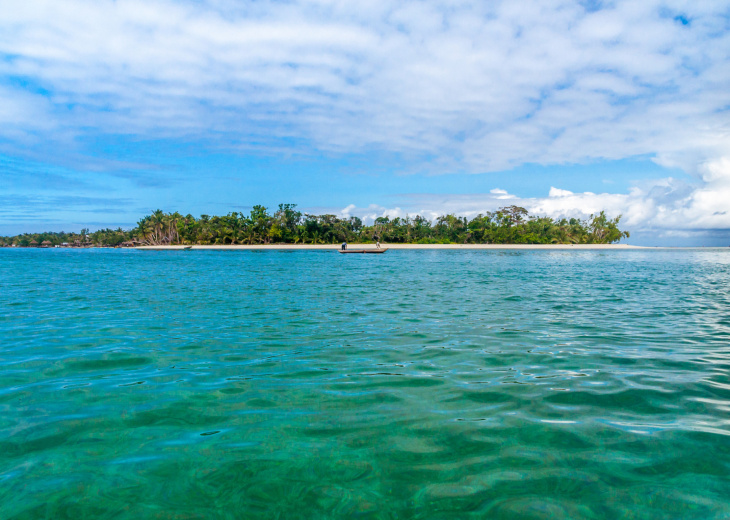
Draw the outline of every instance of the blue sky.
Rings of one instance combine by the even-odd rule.
[[[0,2],[0,235],[28,231],[133,226],[139,217],[157,208],[197,215],[245,211],[255,204],[296,203],[306,211],[362,216],[456,213],[469,216],[516,203],[537,214],[586,216],[600,210],[623,215],[623,225],[639,244],[729,245],[730,237],[730,6],[725,2],[644,1],[636,2],[561,1],[491,2],[430,0],[356,3],[337,0],[243,1],[87,0]]]

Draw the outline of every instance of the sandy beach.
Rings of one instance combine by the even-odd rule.
[[[439,250],[610,250],[643,249],[643,247],[623,244],[550,244],[546,245],[540,244],[385,244],[381,243],[381,249]],[[143,250],[182,250],[186,249],[199,250],[340,250],[341,244],[272,244],[270,245],[204,245],[182,246],[175,245],[165,246],[140,246],[135,249]],[[348,244],[348,249],[375,249],[375,244]]]

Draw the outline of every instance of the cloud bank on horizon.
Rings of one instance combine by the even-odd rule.
[[[98,135],[130,137],[137,140],[181,140],[205,143],[210,149],[245,154],[375,155],[396,158],[402,173],[436,174],[505,172],[526,163],[557,165],[647,156],[663,167],[683,169],[691,180],[663,179],[638,184],[627,193],[572,193],[569,186],[558,186],[543,198],[523,199],[503,192],[449,196],[408,195],[403,200],[410,212],[469,213],[494,209],[501,201],[518,202],[535,212],[555,215],[601,210],[625,216],[624,225],[641,230],[663,230],[669,233],[730,229],[730,5],[725,1],[649,0],[645,1],[553,0],[504,2],[422,0],[349,2],[339,0],[239,1],[97,0],[30,0],[23,2],[0,1],[0,151],[12,157],[53,155],[57,151],[84,153],[84,144]],[[348,210],[366,214],[373,209],[397,214],[401,210],[374,207]]]

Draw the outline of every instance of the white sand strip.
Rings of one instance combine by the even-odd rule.
[[[621,244],[551,244],[547,245],[537,244],[389,244],[381,243],[381,248],[386,249],[439,250],[611,250],[644,249],[644,247]],[[135,248],[142,250],[181,250],[185,249],[200,250],[334,250],[340,250],[340,244],[313,245],[309,244],[272,244],[268,245],[204,245],[182,246],[173,245],[169,246],[142,246]],[[348,249],[375,249],[375,244],[348,244]]]

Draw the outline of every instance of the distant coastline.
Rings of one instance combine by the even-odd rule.
[[[0,237],[0,247],[37,247],[41,248],[78,247],[202,246],[221,249],[272,247],[316,249],[342,243],[369,244],[380,243],[413,249],[503,248],[508,245],[566,246],[570,247],[615,244],[631,235],[618,227],[621,215],[611,218],[602,211],[587,218],[559,218],[530,215],[526,209],[515,205],[477,215],[471,219],[453,214],[443,215],[431,220],[419,215],[392,218],[385,216],[375,218],[372,224],[366,224],[357,216],[315,215],[299,212],[295,204],[281,204],[272,215],[265,206],[254,206],[249,215],[233,211],[223,216],[202,215],[198,218],[176,212],[168,213],[158,210],[142,218],[134,229],[102,229],[92,232],[84,228],[78,233],[53,232],[29,233],[8,237]]]
[[[397,244],[383,243],[380,247],[397,250],[611,250],[648,249],[644,247],[621,244]],[[341,247],[337,244],[316,245],[310,244],[270,244],[268,245],[195,245],[191,246],[177,245],[164,245],[138,246],[134,249],[156,251],[189,250],[267,250],[272,251],[277,250],[288,251],[327,250],[337,250]],[[360,249],[375,248],[374,244],[368,243],[362,244],[354,243],[347,246],[352,249]]]

